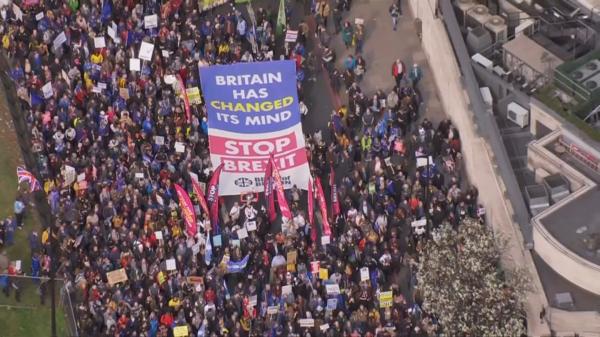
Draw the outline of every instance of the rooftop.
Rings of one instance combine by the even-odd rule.
[[[504,51],[509,53],[518,58],[523,62],[539,73],[546,73],[549,66],[554,67],[561,65],[564,62],[560,58],[549,51],[525,35],[522,34],[503,45]]]

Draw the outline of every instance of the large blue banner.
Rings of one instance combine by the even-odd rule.
[[[240,63],[228,65],[219,65],[200,68],[200,77],[207,110],[210,128],[231,132],[254,133],[252,134],[278,131],[292,127],[300,122],[300,116],[297,95],[295,62],[287,60],[281,61],[246,63]]]
[[[199,71],[205,105],[207,109],[209,146],[213,168],[223,164],[219,188],[219,195],[236,195],[242,193],[263,191],[264,170],[272,155],[279,170],[284,188],[290,188],[294,185],[305,190],[308,185],[309,169],[301,123],[298,101],[295,62],[287,60],[255,63],[242,63],[201,67]]]

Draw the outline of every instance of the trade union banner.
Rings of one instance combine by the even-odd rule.
[[[203,67],[199,70],[203,94],[208,115],[209,148],[213,167],[223,164],[222,174],[219,186],[219,195],[237,195],[247,192],[260,192],[264,190],[263,183],[270,155],[273,154],[275,165],[279,170],[284,188],[288,189],[295,185],[299,188],[306,190],[308,185],[309,169],[300,119],[296,82],[296,73],[294,61],[280,61],[232,64]]]

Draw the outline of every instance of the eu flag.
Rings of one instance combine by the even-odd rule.
[[[113,4],[112,0],[104,0],[104,2],[102,8],[102,13],[101,18],[103,23],[106,23],[111,18],[113,9]]]

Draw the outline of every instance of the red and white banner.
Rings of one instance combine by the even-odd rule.
[[[264,184],[264,195],[266,200],[268,217],[271,222],[275,221],[277,215],[276,215],[274,199],[273,190],[273,181],[272,173],[273,167],[271,161],[269,160],[267,167],[265,171]]]
[[[186,226],[186,233],[190,236],[196,235],[197,229],[196,218],[194,208],[192,203],[187,193],[182,187],[177,184],[174,184],[178,199],[182,217]]]
[[[222,164],[217,167],[212,176],[209,183],[208,190],[207,201],[209,205],[210,209],[210,218],[212,226],[213,231],[213,235],[217,235],[220,233],[219,220],[219,179],[223,166]]]
[[[338,193],[337,186],[335,179],[335,172],[333,166],[331,167],[330,178],[331,195],[332,207],[332,215],[334,218],[340,214],[340,205]]]
[[[273,180],[275,187],[277,191],[277,197],[280,210],[282,217],[283,217],[289,220],[293,218],[285,196],[284,189],[281,177],[279,170],[275,165],[273,157],[271,156],[270,161],[272,168]]]
[[[331,234],[330,226],[328,220],[328,215],[326,202],[320,179],[319,177],[316,177],[315,182],[317,195],[317,199],[319,203],[320,210],[322,215],[323,235],[330,236]]]

